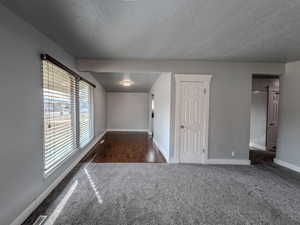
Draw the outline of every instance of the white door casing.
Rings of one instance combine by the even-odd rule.
[[[209,111],[209,100],[211,75],[207,75],[175,74],[176,84],[176,92],[175,115],[175,144],[174,148],[175,152],[175,161],[182,163],[206,163],[208,156],[208,145]]]

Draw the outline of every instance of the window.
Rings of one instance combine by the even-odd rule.
[[[85,82],[80,80],[79,85],[79,107],[80,119],[79,117],[80,123],[80,147],[84,146],[90,141],[93,136],[92,121],[92,115],[91,110],[92,112],[91,95],[91,86]]]
[[[42,57],[43,83],[44,122],[44,171],[46,175],[48,174],[56,168],[73,153],[87,144],[93,138],[92,107],[92,94],[93,88],[89,83],[78,76],[74,76],[68,68],[66,69],[49,56],[47,55],[46,59]]]

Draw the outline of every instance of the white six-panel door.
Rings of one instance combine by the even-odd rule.
[[[177,160],[182,163],[204,163],[207,156],[208,123],[209,103],[209,85],[211,76],[207,75],[190,75],[176,74],[176,114],[175,145],[175,151],[177,156]]]

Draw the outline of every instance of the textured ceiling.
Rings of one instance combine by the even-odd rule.
[[[10,9],[56,41],[77,58],[118,59],[189,59],[229,61],[255,61],[284,62],[300,59],[300,0],[138,0],[134,1],[118,0],[51,0],[47,1],[35,0],[0,0]]]
[[[158,73],[105,73],[93,73],[94,77],[100,82],[107,91],[118,92],[149,92],[152,86],[160,74]],[[129,79],[133,81],[135,83],[131,86],[129,87],[125,87],[121,85],[120,86],[120,81],[124,79]]]

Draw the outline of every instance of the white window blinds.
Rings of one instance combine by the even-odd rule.
[[[46,60],[43,60],[43,89],[44,111],[44,164],[45,173],[48,173],[56,167],[71,154],[76,150],[76,146],[75,137],[76,133],[75,126],[75,77],[59,67]]]
[[[44,171],[46,175],[48,174],[60,165],[73,153],[90,142],[94,135],[92,117],[93,119],[92,94],[93,88],[88,81],[81,80],[82,78],[71,73],[72,72],[68,68],[66,69],[58,63],[54,63],[46,59],[42,59],[43,81],[43,91],[44,113]]]
[[[79,81],[79,110],[80,118],[79,116],[80,123],[79,127],[80,131],[80,147],[84,146],[91,140],[93,136],[92,111],[92,88],[90,85],[83,81]]]

